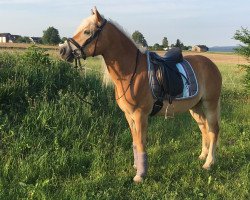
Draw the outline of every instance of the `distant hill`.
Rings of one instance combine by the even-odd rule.
[[[234,49],[238,47],[239,46],[216,46],[212,47],[209,47],[209,51],[214,52],[234,52]]]

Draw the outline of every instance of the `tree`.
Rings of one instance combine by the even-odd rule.
[[[174,46],[177,47],[179,47],[181,49],[185,46],[183,44],[178,38]]]
[[[31,39],[30,41],[29,37],[25,36],[24,37],[20,36],[21,37],[17,37],[17,39],[13,42],[18,43],[31,43]]]
[[[132,39],[133,39],[135,43],[140,44],[144,47],[147,47],[148,45],[146,40],[143,35],[143,34],[138,31],[135,31],[132,35]]]
[[[236,49],[236,52],[245,57],[249,60],[250,58],[250,31],[245,28],[242,27],[241,30],[237,30],[234,36],[234,39],[239,41],[243,43],[244,44],[246,45],[244,46],[240,45],[240,47]]]
[[[44,44],[50,44],[54,45],[59,44],[61,40],[59,35],[59,31],[55,28],[53,27],[49,27],[47,30],[43,31],[43,35],[42,40]]]
[[[155,43],[153,47],[153,50],[160,50],[160,45],[157,43]]]
[[[61,40],[62,44],[63,43],[68,39],[65,37],[63,37]]]
[[[235,51],[239,54],[243,56],[249,61],[250,61],[250,31],[248,29],[241,27],[241,30],[237,30],[233,38],[236,40],[237,40],[244,44],[244,46],[242,45],[239,46]],[[250,66],[249,64],[247,65],[239,65],[246,69],[246,74],[244,82],[246,87],[247,91],[250,92]]]
[[[187,50],[191,47],[190,46],[186,46],[179,40],[181,39],[177,39],[175,44],[171,44],[171,47],[177,47],[183,50]]]
[[[152,50],[156,50],[155,51],[159,50],[163,50],[163,46],[157,43],[156,43],[152,46]]]
[[[163,48],[167,48],[169,46],[167,37],[164,37],[162,41],[162,44]]]

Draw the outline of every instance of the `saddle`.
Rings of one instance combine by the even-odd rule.
[[[183,90],[183,85],[182,74],[181,74],[176,66],[177,63],[181,63],[183,60],[181,49],[177,48],[173,48],[167,52],[163,57],[161,57],[157,54],[153,52],[150,52],[150,61],[153,66],[155,72],[154,72],[158,83],[157,84],[159,88],[157,90],[156,94],[155,94],[157,99],[162,101],[167,99],[171,105],[173,99],[177,96],[181,94]]]
[[[189,62],[183,58],[182,51],[178,48],[174,48],[170,50],[162,57],[153,52],[147,52],[148,74],[149,79],[149,83],[152,93],[154,99],[156,100],[153,106],[153,109],[150,116],[156,115],[155,114],[160,111],[163,106],[163,101],[168,100],[170,105],[174,99],[179,100],[185,99],[192,98],[198,94],[198,83],[194,72]]]

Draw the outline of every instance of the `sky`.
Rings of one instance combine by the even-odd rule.
[[[91,8],[96,6],[99,12],[107,19],[111,19],[121,25],[130,36],[136,29],[143,34],[149,45],[157,43],[161,44],[163,37],[167,37],[170,44],[174,44],[178,38],[186,45],[191,45],[203,44],[209,47],[216,46],[228,46],[240,44],[232,38],[235,32],[242,27],[250,29],[250,0],[154,0],[112,0],[38,0],[0,0],[0,33],[8,33],[26,36],[37,36],[41,37],[44,31],[50,26],[57,28],[61,37],[71,37],[83,19],[89,16]]]

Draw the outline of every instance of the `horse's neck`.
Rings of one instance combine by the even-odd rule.
[[[133,73],[135,68],[136,62],[136,57],[137,49],[133,42],[122,33],[118,28],[111,24],[110,24],[108,32],[109,32],[108,41],[106,50],[103,54],[104,59],[111,77],[113,81],[115,84],[119,84],[122,82],[130,81],[130,77]]]

